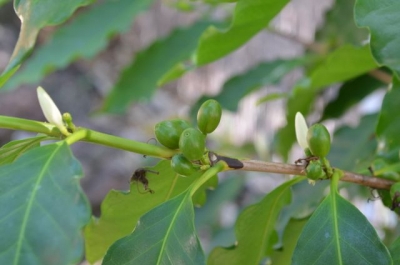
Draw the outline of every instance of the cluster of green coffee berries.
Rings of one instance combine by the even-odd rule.
[[[155,136],[159,143],[168,148],[174,150],[180,149],[180,153],[173,156],[171,160],[171,166],[174,171],[181,175],[188,176],[199,170],[209,166],[210,162],[208,160],[206,146],[206,136],[218,127],[222,113],[222,109],[220,105],[217,101],[210,99],[203,103],[197,113],[197,121],[198,129],[193,127],[189,122],[181,119],[165,120],[155,125]]]
[[[307,157],[305,160],[308,162],[306,169],[306,173],[308,178],[312,180],[323,179],[331,177],[332,173],[332,169],[330,166],[329,162],[326,158],[330,150],[331,144],[331,139],[330,135],[328,131],[324,125],[319,123],[312,125],[309,129],[307,126],[304,117],[299,113],[297,113],[295,122],[296,128],[296,136],[299,143],[304,150]]]

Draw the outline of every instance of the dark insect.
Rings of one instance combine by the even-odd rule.
[[[396,191],[393,198],[392,203],[391,211],[392,210],[393,212],[396,208],[400,208],[400,202],[398,202],[398,198],[400,197],[400,192]]]
[[[138,168],[140,169],[135,170],[131,178],[131,182],[134,181],[135,181],[138,183],[142,183],[144,187],[145,191],[144,194],[146,192],[150,192],[152,195],[154,192],[153,190],[149,188],[149,182],[146,176],[147,171],[148,172],[159,175],[159,172],[143,168]],[[138,186],[137,186],[139,193],[144,193],[142,192],[140,191]]]
[[[310,161],[315,161],[319,159],[319,158],[315,156],[312,156],[310,157],[297,159],[295,162],[295,165],[301,164],[301,163],[305,162],[305,163],[304,167],[307,168],[308,164],[309,166]]]

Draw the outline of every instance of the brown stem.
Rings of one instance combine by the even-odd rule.
[[[378,69],[371,70],[368,74],[378,80],[386,84],[390,84],[392,81],[392,76],[389,74],[383,71]]]
[[[239,170],[252,171],[265,172],[282,174],[299,175],[306,175],[304,170],[304,166],[271,162],[258,161],[254,160],[241,160],[243,167]],[[345,171],[344,172],[344,176],[340,179],[343,181],[355,183],[361,185],[370,187],[376,189],[384,189],[389,190],[391,186],[394,182],[384,179],[372,177],[367,176]]]

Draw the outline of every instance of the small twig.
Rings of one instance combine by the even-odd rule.
[[[239,170],[249,171],[253,171],[275,173],[281,174],[300,175],[306,175],[304,170],[304,166],[271,162],[258,161],[254,160],[241,160],[243,167]],[[377,189],[384,189],[389,190],[391,186],[394,182],[384,179],[372,177],[367,176],[345,171],[344,172],[344,176],[339,180],[343,181],[355,183],[361,185],[366,186]]]
[[[378,69],[371,70],[368,74],[378,80],[386,84],[390,84],[392,81],[392,76],[389,74],[383,71]]]

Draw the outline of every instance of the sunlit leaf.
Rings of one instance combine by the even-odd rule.
[[[61,23],[71,16],[78,7],[90,4],[94,0],[76,0],[62,1],[30,0],[20,0],[14,2],[14,8],[21,21],[21,28],[19,37],[8,65],[0,77],[0,87],[2,87],[7,80],[12,76],[19,67],[22,62],[28,55],[32,48],[34,47],[38,33],[44,26],[56,25]]]
[[[363,27],[368,27],[371,34],[371,49],[374,56],[379,63],[387,66],[390,68],[399,76],[400,70],[400,52],[398,48],[400,44],[400,38],[399,34],[400,20],[398,20],[398,15],[400,11],[400,2],[392,0],[357,0],[355,7],[355,20],[358,26]]]
[[[228,264],[232,265],[236,264],[240,265],[244,264],[249,265],[254,264],[258,265],[262,259],[270,253],[274,245],[277,241],[277,234],[275,230],[275,225],[282,208],[290,202],[291,198],[291,194],[290,187],[296,183],[304,179],[304,177],[299,177],[284,183],[264,197],[263,200],[256,204],[248,207],[241,213],[237,220],[235,227],[235,231],[237,239],[237,244],[228,248],[223,248],[219,247],[213,250],[208,259],[208,264]]]
[[[237,49],[248,41],[260,31],[268,26],[269,22],[274,18],[289,1],[287,0],[238,0],[235,9],[232,22],[228,29],[218,29],[214,26],[210,26],[203,34],[201,37],[199,47],[196,56],[196,61],[198,65],[203,65],[221,58]]]
[[[11,163],[24,153],[29,150],[35,147],[39,146],[41,141],[52,139],[52,138],[45,136],[39,136],[35,137],[21,140],[18,140],[12,141],[4,145],[0,148],[0,165]]]
[[[388,265],[393,264],[389,252],[378,236],[375,230],[362,213],[348,201],[341,197],[337,191],[332,189],[330,194],[324,200],[311,217],[304,228],[297,243],[292,260],[292,265],[315,264],[327,265],[346,264],[359,264],[382,265]]]
[[[179,63],[185,60],[188,60],[198,45],[198,39],[200,35],[207,27],[211,23],[200,21],[187,28],[175,30],[170,35],[163,39],[158,40],[148,47],[137,54],[134,61],[126,68],[123,71],[116,85],[106,99],[103,109],[108,112],[115,113],[120,113],[124,112],[130,103],[135,101],[148,100],[153,94],[157,87],[157,83],[161,80],[165,79],[165,75]]]
[[[83,253],[83,239],[80,231],[90,218],[90,206],[79,185],[79,179],[82,175],[82,169],[78,161],[73,157],[69,147],[64,143],[58,143],[35,148],[28,151],[21,156],[14,162],[0,167],[0,221],[0,232],[2,236],[0,242],[0,264],[25,264],[36,265],[72,264],[81,261]]]
[[[143,188],[138,183],[132,182],[130,192],[124,192],[112,190],[103,201],[101,207],[101,215],[99,219],[94,219],[86,226],[85,231],[86,257],[88,261],[93,262],[100,260],[104,255],[109,247],[117,240],[131,233],[140,217],[151,209],[176,196],[188,188],[196,178],[196,176],[185,177],[179,176],[170,168],[170,161],[165,160],[160,162],[154,167],[149,169],[160,173],[158,175],[147,172],[147,178],[149,181],[149,187],[156,192],[153,194],[147,193],[143,194],[138,191],[138,187],[143,193]]]
[[[73,21],[57,30],[48,43],[38,49],[22,68],[10,81],[5,87],[8,88],[15,87],[22,83],[35,83],[40,81],[43,77],[56,69],[64,68],[73,61],[82,58],[90,58],[106,47],[109,39],[113,34],[127,31],[138,14],[149,7],[153,0],[139,0],[135,1],[129,0],[109,0],[98,5],[76,17]],[[111,19],[98,19],[100,18],[113,18]]]
[[[103,265],[120,264],[186,264],[190,265],[205,264],[205,258],[194,228],[194,211],[190,191],[186,191],[178,196],[156,207],[140,218],[134,232],[130,235],[119,240],[111,246],[103,260]]]
[[[333,52],[319,65],[314,70],[310,76],[311,82],[311,88],[316,89],[320,89],[328,85],[348,80],[374,69],[377,65],[372,56],[368,46],[361,47],[361,48],[349,45],[344,45]]]

